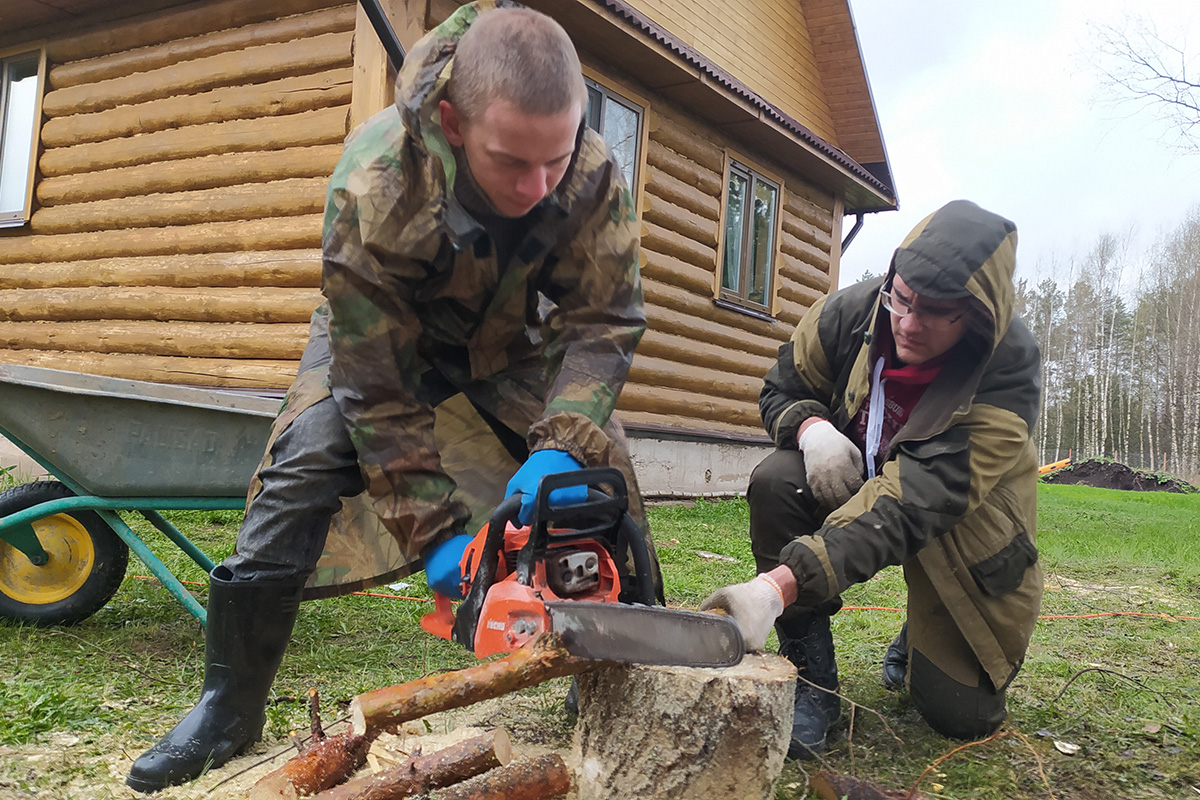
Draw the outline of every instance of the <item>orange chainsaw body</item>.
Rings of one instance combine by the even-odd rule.
[[[531,527],[516,527],[511,521],[506,524],[503,550],[496,565],[495,582],[487,589],[475,635],[474,652],[478,658],[514,651],[550,627],[544,603],[565,600],[600,602],[617,602],[621,587],[616,565],[608,549],[597,539],[576,539],[560,544],[555,543],[556,529],[549,529],[549,540],[544,555],[535,560],[529,584],[519,582],[515,564],[517,555],[528,543]],[[436,594],[436,609],[422,618],[421,627],[433,635],[449,640],[455,620],[449,598]],[[486,524],[466,548],[461,563],[462,575],[469,577],[461,585],[463,597],[469,593],[473,576],[483,555],[488,529]]]

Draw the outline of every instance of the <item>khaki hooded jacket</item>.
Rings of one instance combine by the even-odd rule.
[[[1013,314],[1016,232],[1014,224],[969,202],[954,201],[923,220],[896,250],[888,275],[832,294],[809,310],[766,378],[759,405],[766,429],[780,448],[797,449],[797,428],[810,416],[826,418],[846,435],[869,392],[877,326],[889,323],[878,292],[898,272],[914,293],[933,298],[972,298],[980,318],[987,319],[951,350],[947,361],[887,450],[878,454],[877,471],[847,503],[829,514],[820,529],[786,544],[779,559],[793,570],[799,585],[798,605],[817,606],[890,565],[904,564],[911,594],[930,584],[937,595],[915,604],[921,609],[943,605],[998,690],[1007,685],[1021,665],[1040,607],[1042,580],[1035,544],[1037,458],[1030,437],[1040,402],[1040,354],[1031,333]],[[928,581],[912,581],[913,570],[926,574]]]

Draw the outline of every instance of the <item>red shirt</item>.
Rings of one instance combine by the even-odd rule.
[[[948,353],[919,365],[898,365],[890,326],[885,319],[880,327],[878,351],[884,362],[879,377],[883,400],[883,416],[877,452],[882,455],[887,453],[891,442],[938,373],[948,357]],[[854,426],[855,442],[863,451],[866,458],[871,459],[867,453],[869,442],[868,425],[872,412],[872,398],[878,395],[872,380],[872,390],[857,413]],[[878,357],[872,367],[873,377],[878,367]]]

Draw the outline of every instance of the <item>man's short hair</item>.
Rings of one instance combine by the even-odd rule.
[[[447,88],[447,97],[465,123],[477,121],[493,101],[501,99],[510,103],[523,113],[542,116],[558,115],[577,104],[582,114],[587,95],[577,54],[565,30],[547,15],[526,8],[501,8],[482,13],[464,33],[457,46],[451,75]]]

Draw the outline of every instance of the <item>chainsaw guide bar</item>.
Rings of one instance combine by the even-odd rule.
[[[636,664],[702,667],[730,667],[739,664],[745,651],[744,641],[736,622],[730,618],[714,614],[639,605],[564,601],[545,603],[552,630],[561,636],[565,649],[572,655],[583,658]]]

